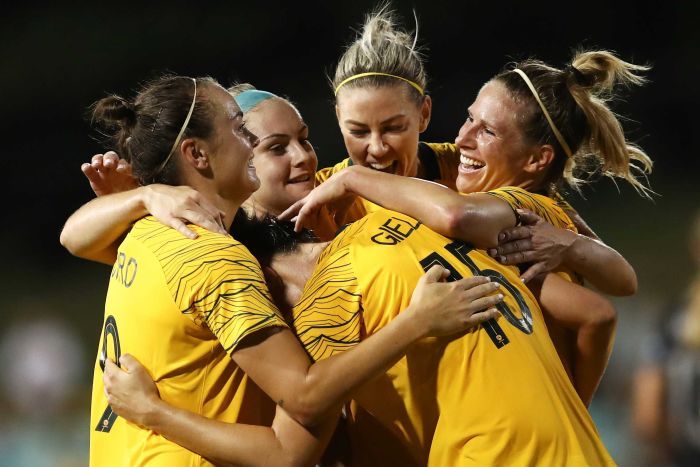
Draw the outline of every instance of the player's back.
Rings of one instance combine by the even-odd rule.
[[[276,318],[263,315],[269,301],[264,283],[255,291],[259,278],[257,264],[246,249],[229,237],[199,230],[199,239],[191,240],[147,217],[136,224],[121,246],[111,274],[105,309],[105,321],[94,372],[91,425],[91,465],[135,466],[144,465],[193,466],[210,464],[199,456],[149,431],[128,423],[111,412],[103,392],[101,365],[106,357],[115,360],[123,353],[131,353],[149,370],[164,400],[174,405],[214,419],[259,424],[270,423],[274,408],[272,404],[232,361],[227,351],[234,347],[242,337]],[[253,309],[250,319],[235,316],[242,302]]]
[[[409,304],[412,292],[421,275],[434,264],[441,264],[451,270],[451,280],[478,274],[488,275],[499,282],[505,299],[497,320],[457,337],[424,340],[413,347],[408,354],[385,374],[366,385],[357,393],[350,428],[354,452],[376,451],[387,431],[403,443],[417,464],[443,465],[599,465],[611,462],[597,435],[594,425],[566,375],[547,333],[541,312],[533,296],[519,279],[516,269],[502,266],[484,253],[436,234],[409,217],[381,209],[347,228],[318,262],[321,269],[336,256],[344,256],[357,280],[357,294],[363,298],[356,323],[344,325],[346,330],[357,329],[356,336],[347,330],[348,340],[363,339],[380,329]],[[366,460],[362,464],[390,462],[393,454],[387,452]],[[333,335],[333,345],[339,348],[339,335]]]

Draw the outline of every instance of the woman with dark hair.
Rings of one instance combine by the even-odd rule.
[[[472,278],[450,284],[440,283],[445,268],[432,268],[419,283],[411,305],[388,326],[351,351],[313,364],[273,304],[259,265],[245,247],[225,233],[210,232],[196,227],[197,239],[188,239],[149,216],[136,222],[116,250],[103,247],[101,259],[114,261],[105,310],[105,322],[95,369],[92,403],[91,464],[207,465],[207,460],[121,419],[112,411],[103,386],[102,371],[119,363],[128,371],[134,356],[149,368],[162,398],[180,408],[181,416],[214,418],[214,423],[232,422],[229,443],[236,443],[240,432],[264,451],[244,449],[231,462],[243,464],[314,463],[330,433],[339,405],[357,387],[390,366],[418,339],[461,331],[497,315],[495,310],[473,314],[500,301],[498,296],[483,297],[497,288],[484,278]],[[239,106],[230,94],[212,79],[166,76],[147,84],[132,102],[114,95],[96,102],[93,119],[112,135],[117,150],[126,156],[144,189],[155,183],[183,184],[195,190],[205,203],[221,215],[222,227],[227,230],[240,206],[260,185],[251,161],[257,138],[246,129]],[[257,386],[279,405],[272,427],[259,426],[268,422],[272,407]],[[202,454],[216,461],[217,445]],[[196,441],[190,438],[173,440],[185,446]],[[104,196],[94,202],[115,201]]]

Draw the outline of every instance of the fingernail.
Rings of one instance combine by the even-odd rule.
[[[506,260],[505,256],[499,256],[498,261],[502,263],[506,261]]]
[[[499,237],[498,235],[499,240],[503,240],[505,238],[505,234],[501,233],[500,235],[499,233]]]
[[[496,282],[494,284],[496,288],[498,288],[502,285],[500,283]]]
[[[502,294],[498,294],[497,297],[500,301],[501,300],[504,298],[504,295]]]

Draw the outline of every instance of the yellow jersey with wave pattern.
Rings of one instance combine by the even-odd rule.
[[[411,347],[404,358],[382,375],[358,390],[349,409],[349,427],[354,465],[507,466],[612,465],[612,461],[601,442],[590,417],[567,376],[550,339],[539,306],[529,290],[520,282],[516,268],[501,265],[483,252],[433,232],[410,217],[381,208],[344,229],[324,251],[293,313],[293,326],[312,358],[319,360],[346,350],[380,330],[409,305],[414,287],[425,270],[437,263],[451,270],[451,280],[483,273],[498,281],[505,296],[500,318],[456,337],[424,339]]]
[[[261,329],[286,325],[272,301],[258,263],[244,246],[229,236],[217,234],[192,226],[199,236],[193,241],[150,217],[137,222],[121,245],[111,274],[105,309],[105,320],[94,372],[92,395],[90,438],[90,466],[210,466],[208,461],[148,430],[142,429],[113,414],[109,408],[103,389],[101,357],[117,361],[120,354],[130,353],[148,369],[163,399],[176,406],[215,420],[267,425],[274,417],[274,403],[235,365],[230,355],[245,337]]]
[[[418,157],[421,163],[421,169],[420,178],[442,184],[454,190],[458,170],[460,153],[456,145],[449,143],[430,143],[420,142],[418,152]],[[352,222],[358,220],[368,213],[375,211],[381,207],[363,198],[358,198],[352,206],[347,210],[344,218],[345,222]],[[316,183],[320,185],[334,174],[353,164],[351,158],[347,158],[333,166],[322,169],[316,173]]]

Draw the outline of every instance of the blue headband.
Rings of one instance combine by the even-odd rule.
[[[247,90],[234,97],[235,100],[243,113],[247,113],[261,102],[271,98],[276,98],[278,96],[269,92],[253,89],[255,90]]]

